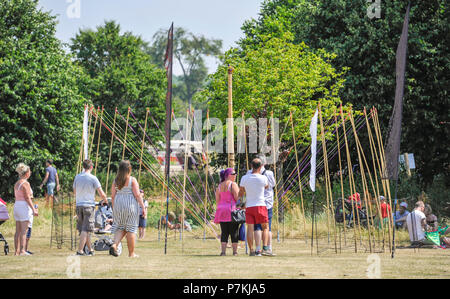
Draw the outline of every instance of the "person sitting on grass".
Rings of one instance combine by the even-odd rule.
[[[190,224],[184,216],[183,218],[183,214],[180,214],[178,217],[178,223],[176,225],[176,229],[180,230],[181,232],[181,223],[185,222],[184,223],[184,230],[189,232],[192,231],[192,228]],[[183,220],[184,217],[184,222]]]
[[[394,217],[395,225],[396,229],[404,228],[405,226],[406,220],[406,216],[409,215],[409,211],[407,209],[408,206],[406,202],[402,202],[399,206],[399,211],[396,211]]]
[[[429,241],[426,237],[425,232],[427,229],[426,217],[424,213],[425,207],[423,201],[419,201],[415,203],[415,208],[406,218],[406,223],[410,237],[411,245],[414,246],[433,245],[433,242]]]
[[[429,204],[425,204],[425,209],[424,213],[426,217],[426,222],[429,228],[430,229],[434,231],[438,229],[439,225],[438,226],[438,221],[437,216],[432,213],[432,209],[430,205]]]
[[[169,212],[167,216],[166,215],[162,216],[158,224],[158,228],[163,228],[163,230],[166,226],[166,218],[168,218],[167,225],[168,229],[172,230],[176,228],[176,225],[172,223],[174,222],[176,217],[174,213],[173,212]]]

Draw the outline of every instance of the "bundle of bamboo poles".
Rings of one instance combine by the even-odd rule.
[[[370,253],[380,249],[384,251],[386,247],[391,248],[391,234],[393,227],[392,213],[388,213],[389,217],[387,223],[380,221],[381,230],[373,220],[373,216],[381,217],[381,212],[379,200],[380,195],[384,194],[392,207],[389,185],[389,181],[381,179],[385,166],[384,152],[377,112],[373,107],[368,114],[364,109],[364,117],[369,141],[372,169],[370,168],[363,148],[359,139],[353,114],[350,110],[345,116],[342,107],[334,113],[335,131],[339,168],[339,179],[343,206],[346,197],[344,193],[343,158],[346,157],[350,193],[354,195],[357,191],[353,171],[346,122],[351,123],[348,131],[353,133],[361,175],[362,195],[364,206],[368,216],[366,233],[362,231],[360,218],[353,201],[351,201],[353,218],[351,223],[346,223],[345,216],[342,227],[335,221],[334,212],[334,204],[329,163],[329,158],[323,116],[319,105],[320,137],[322,144],[323,160],[321,161],[324,171],[326,206],[325,210],[329,245],[332,239],[335,253],[342,251],[341,236],[342,230],[344,235],[344,247],[347,243],[347,235],[352,232],[355,253],[367,240]],[[106,175],[106,194],[108,191],[112,148],[115,140],[122,144],[122,160],[127,152],[139,162],[138,181],[140,181],[143,168],[148,172],[152,173],[161,184],[163,193],[167,187],[164,180],[158,173],[154,163],[157,159],[145,150],[149,137],[146,133],[150,112],[147,108],[143,129],[141,125],[142,137],[139,144],[130,137],[131,130],[135,130],[129,125],[130,115],[134,117],[130,107],[125,118],[115,109],[114,118],[99,107],[89,106],[89,156],[91,156],[94,144],[94,136],[98,135],[96,148],[94,173],[97,174],[102,127],[111,133]],[[305,181],[300,164],[308,157],[308,148],[305,152],[303,158],[299,159],[297,140],[303,136],[296,136],[294,129],[294,120],[291,111],[289,119],[291,129],[293,145],[290,150],[294,153],[296,168],[287,181],[285,173],[277,173],[276,163],[273,163],[276,182],[274,208],[275,226],[277,230],[278,241],[280,241],[280,208],[283,209],[282,232],[283,241],[285,234],[284,226],[285,222],[284,211],[285,202],[299,195],[301,207],[302,224],[297,230],[302,231],[306,242],[308,233],[306,213],[304,204],[303,185]],[[185,135],[187,141],[185,147],[183,182],[177,182],[183,186],[182,190],[175,188],[169,190],[174,200],[182,205],[182,219],[184,223],[186,200],[191,204],[188,213],[203,225],[203,240],[208,231],[217,237],[217,232],[211,224],[211,214],[208,215],[208,202],[214,202],[211,192],[216,186],[209,186],[208,177],[210,177],[208,147],[203,153],[206,159],[204,190],[204,197],[198,196],[202,204],[197,206],[194,201],[194,196],[187,191],[187,180],[191,181],[187,169],[187,157],[190,134]],[[192,126],[193,113],[187,110],[185,127],[187,133]],[[281,190],[285,189],[284,184],[290,184],[297,185],[298,192],[285,192],[280,196]],[[244,121],[245,158],[247,170],[249,166],[248,147]],[[83,140],[81,144],[77,171],[81,172],[81,164],[83,157]],[[345,154],[341,153],[341,139],[339,131],[341,127],[344,133]],[[126,122],[124,128],[119,125],[118,115]],[[183,246],[184,225],[182,225],[180,237]],[[208,110],[206,136],[208,140],[209,116]],[[272,142],[272,151],[278,153],[278,149]],[[271,116],[271,127],[274,119],[272,111]],[[376,209],[375,216],[371,213]],[[241,116],[244,120],[244,110]]]

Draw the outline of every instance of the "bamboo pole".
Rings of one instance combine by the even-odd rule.
[[[275,188],[274,192],[275,194],[276,214],[277,234],[277,240],[278,244],[280,242],[279,229],[279,208],[278,195],[277,176],[277,169],[276,165],[277,151],[276,151],[274,142],[272,141],[273,163],[274,173],[275,184]],[[274,121],[273,110],[271,113],[272,126],[271,127],[272,133],[273,135]]]
[[[227,141],[228,163],[228,167],[233,168],[235,167],[234,143],[234,133],[233,116],[233,112],[232,89],[232,78],[233,70],[234,70],[229,64],[228,69],[228,111],[227,134]]]
[[[340,111],[343,127],[344,133],[344,137],[346,150],[347,164],[349,180],[350,192],[352,195],[354,190],[352,187],[352,179],[353,175],[350,154],[349,150],[347,137],[345,123],[345,119],[343,114],[342,105],[340,107]],[[353,200],[351,200],[353,220],[353,227],[354,237],[355,251],[357,254],[357,247],[356,226],[355,216],[354,210],[355,212]]]
[[[292,133],[294,146],[295,151],[296,165],[298,176],[299,185],[299,189],[301,201],[301,205],[303,217],[304,230],[305,238],[305,243],[307,243],[306,223],[306,219],[304,207],[304,201],[302,189],[301,175],[300,170],[298,158],[298,153],[296,143],[295,132],[294,128],[292,111],[290,111],[290,116]]]
[[[246,128],[245,121],[245,113],[243,110],[242,112],[243,126],[244,142],[246,158],[246,162],[247,172],[249,169],[249,161],[248,157],[247,140]]]
[[[385,157],[384,148],[381,136],[381,131],[379,123],[377,109],[374,109],[375,113],[375,115],[374,119],[376,124],[377,132],[377,139],[379,147],[381,160],[380,158],[383,174],[386,172]],[[388,179],[383,179],[383,175],[382,177],[382,181],[384,182],[385,188],[387,193],[385,193],[389,199],[389,203],[392,208],[392,206],[389,181]],[[389,220],[388,218],[389,245],[390,253],[392,250],[392,243],[391,234],[392,230],[391,223],[391,213],[388,213]]]
[[[336,126],[336,131],[335,129],[337,140],[337,144],[338,144],[337,148],[338,152],[339,170],[340,176],[340,184],[342,197],[342,201],[343,219],[344,242],[344,246],[346,246],[346,229],[345,208],[345,201],[344,203],[345,196],[343,184],[343,177],[342,168],[341,157],[340,144],[340,140],[338,126]],[[336,125],[338,123],[337,118],[337,112],[335,109],[334,114],[335,121]]]
[[[328,162],[327,150],[326,145],[326,141],[324,132],[324,128],[322,115],[320,101],[318,107],[319,113],[319,117],[321,130],[322,144],[324,160],[325,177],[327,205],[327,210],[328,224],[330,227],[330,203],[331,205],[331,210],[334,211],[331,185],[330,178]],[[335,248],[335,253],[337,253],[337,240],[336,229],[335,218],[333,217],[334,238]]]
[[[98,164],[99,148],[101,136],[102,127],[103,123],[103,116],[104,108],[102,105],[102,109],[100,117],[100,124],[99,128],[98,139],[96,153],[96,160],[95,164],[94,175],[96,175],[97,168]]]
[[[126,122],[125,133],[123,147],[122,155],[122,159],[123,161],[125,156],[125,152],[127,141],[127,134],[128,130],[129,118],[131,108],[129,107],[128,106],[128,110]]]
[[[368,132],[370,148],[371,150],[371,154],[373,165],[375,179],[376,185],[376,197],[375,199],[376,209],[378,213],[379,219],[382,219],[381,212],[381,211],[378,200],[380,194],[379,183],[378,185],[377,164],[381,176],[382,174],[380,164],[373,137],[372,131],[370,127],[370,124],[368,120],[366,109],[364,109],[366,124]],[[384,249],[385,237],[384,230],[382,230],[383,243],[383,247]],[[379,233],[380,235],[379,229],[377,230],[378,234],[378,240],[380,244],[380,238]],[[370,112],[372,115],[372,110]]]
[[[110,167],[112,151],[112,148],[115,135],[115,131],[117,114],[117,108],[116,106],[114,115],[113,126],[111,136],[109,153],[107,169],[106,186],[105,184],[106,190],[106,196],[108,195],[109,185],[109,179]]]
[[[191,149],[187,146],[190,142],[190,119],[189,121],[190,112],[191,111],[187,110],[186,116],[185,129],[186,127],[185,142],[184,163],[184,176],[183,189],[182,210],[182,218],[180,226],[181,226],[181,234],[180,234],[182,246],[182,253],[184,253],[184,216],[185,208],[186,186],[186,181],[188,166],[188,148],[189,150]]]
[[[146,111],[145,123],[144,125],[142,142],[141,147],[140,157],[139,164],[138,181],[139,185],[140,183],[141,173],[142,165],[142,161],[143,153],[145,142],[146,133],[148,117],[149,113],[149,108],[147,108]]]
[[[205,175],[205,188],[204,209],[204,227],[203,240],[205,241],[206,237],[206,233],[207,213],[207,207],[208,187],[209,167],[209,157],[208,153],[209,149],[209,109],[207,109],[206,130],[206,147],[205,156],[206,160]]]
[[[361,155],[362,149],[356,130],[353,117],[351,113],[349,116],[355,138],[355,140],[357,151],[358,159],[360,166],[361,178],[363,187],[364,201],[366,207],[366,211],[368,211],[368,206],[367,199],[368,191],[367,182],[365,176],[364,166],[363,161],[363,156]],[[370,222],[368,218],[367,220],[368,237],[369,241],[369,249],[372,254],[373,251],[372,246],[371,229]],[[361,150],[360,152],[360,148],[361,146]],[[364,159],[365,161],[365,156]]]

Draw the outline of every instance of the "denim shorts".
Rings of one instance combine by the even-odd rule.
[[[269,208],[271,209],[268,209],[269,228],[269,231],[271,231],[271,227],[273,214],[273,208]],[[255,224],[254,226],[254,230],[257,231],[259,230],[262,231],[262,227],[261,224]]]
[[[56,186],[56,183],[52,182],[54,183],[47,183],[47,194],[50,195],[54,195],[54,190]]]
[[[139,223],[138,227],[142,227],[145,228],[146,226],[146,219],[145,219],[141,216],[139,216]]]

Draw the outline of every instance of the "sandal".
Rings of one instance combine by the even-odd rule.
[[[113,256],[118,257],[118,254],[116,250],[112,245],[109,250],[109,254]]]

